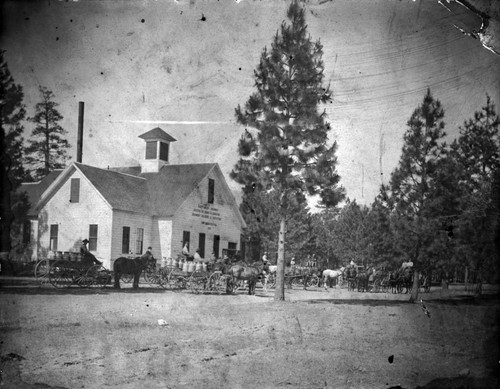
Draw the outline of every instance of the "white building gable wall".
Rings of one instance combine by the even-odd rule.
[[[219,252],[218,255],[220,257],[223,249],[227,249],[229,242],[236,243],[238,251],[241,247],[240,237],[242,232],[242,227],[233,207],[229,201],[229,199],[232,194],[227,192],[226,186],[220,183],[224,178],[214,169],[204,178],[183,203],[174,216],[173,221],[172,246],[172,258],[181,253],[183,244],[183,231],[190,231],[190,253],[193,255],[198,246],[200,232],[205,234],[205,258],[208,258],[212,251],[215,234],[220,236]],[[214,201],[213,205],[208,203],[208,198],[209,178],[215,180]]]
[[[109,268],[111,229],[111,221],[112,211],[109,205],[83,175],[76,169],[41,209],[38,216],[39,246],[39,258],[48,257],[50,244],[50,225],[58,224],[58,234],[57,251],[68,251],[79,252],[82,240],[89,237],[89,226],[93,224],[98,225],[97,250],[91,252],[99,259],[104,262],[104,266]],[[80,178],[79,202],[70,202],[70,183],[72,178]]]
[[[160,252],[160,244],[158,240],[153,237],[153,217],[127,211],[113,210],[113,216],[111,246],[111,265],[118,257],[135,257],[144,254],[149,245],[152,247],[153,256],[158,259],[161,259]],[[123,227],[130,227],[129,252],[123,252]],[[137,248],[138,229],[143,228],[143,247],[140,253]]]

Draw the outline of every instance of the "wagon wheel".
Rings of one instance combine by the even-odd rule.
[[[196,271],[191,274],[191,276],[189,280],[189,284],[190,288],[193,293],[202,293],[205,289],[208,283],[208,278],[204,272],[200,271]]]
[[[167,288],[169,274],[169,270],[165,267],[159,269],[158,270],[155,275],[156,279],[156,283],[157,283],[159,287],[166,288]]]
[[[209,278],[209,283],[208,283],[210,291],[220,294],[222,294],[226,293],[227,289],[227,277],[223,276],[220,271],[215,271],[217,272],[212,273]]]
[[[143,277],[144,281],[152,286],[158,284],[158,278],[156,272],[156,270],[148,267],[143,270]]]
[[[267,281],[267,288],[275,288],[276,284],[276,278],[274,274],[269,274]]]
[[[38,282],[45,283],[49,282],[49,278],[50,264],[49,259],[43,259],[39,261],[38,262],[34,268],[34,272],[35,280]]]
[[[54,263],[54,265],[50,266],[49,271],[49,281],[54,287],[59,288],[69,288],[73,283],[73,279],[75,274],[74,269],[68,266],[68,261],[61,260]]]
[[[89,285],[95,285],[100,287],[104,287],[111,282],[111,274],[107,269],[100,265],[93,265],[87,270],[86,274],[86,278]]]
[[[292,279],[292,287],[295,286],[299,287],[303,287],[304,280],[303,276],[293,276]]]
[[[73,271],[73,283],[83,288],[84,287],[88,287],[92,285],[92,279],[90,279],[87,275],[87,270],[89,269],[80,269],[74,268]]]
[[[187,284],[186,279],[183,275],[179,273],[178,269],[173,267],[166,267],[161,270],[164,281],[162,286],[170,289],[175,290],[185,289]]]
[[[187,282],[185,277],[181,275],[171,272],[168,276],[166,286],[171,289],[175,291],[181,290],[186,288]]]
[[[307,281],[306,287],[318,287],[319,283],[319,277],[316,275],[312,275]]]

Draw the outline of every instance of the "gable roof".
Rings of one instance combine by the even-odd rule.
[[[162,167],[158,173],[140,173],[140,167],[113,168],[118,172],[136,175],[146,180],[147,184],[150,205],[152,214],[163,217],[172,216],[198,184],[216,165],[215,163],[208,163],[206,164],[190,164],[168,165]]]
[[[147,184],[145,179],[134,175],[125,174],[110,170],[98,168],[78,163],[74,164],[87,178],[95,188],[105,199],[113,209],[122,210],[146,214],[151,214],[150,202],[149,200]]]
[[[177,140],[171,136],[165,132],[165,131],[158,127],[155,128],[143,134],[139,135],[139,137],[145,140],[163,140],[169,142],[174,142]]]
[[[76,170],[80,171],[83,175],[109,205],[112,209],[133,212],[151,216],[166,217],[172,217],[187,198],[205,177],[214,169],[224,183],[229,195],[230,201],[243,227],[245,223],[217,163],[166,165],[162,167],[158,173],[141,173],[141,167],[121,167],[104,169],[73,162],[70,166],[56,176],[53,181],[42,190],[37,191],[38,199],[34,204],[37,212],[44,205],[71,176]]]
[[[30,204],[30,208],[27,214],[28,217],[32,217],[37,215],[36,206],[42,194],[57,178],[63,170],[61,168],[56,170],[52,171],[46,176],[39,181],[35,182],[21,183],[18,192],[24,192],[27,194]]]

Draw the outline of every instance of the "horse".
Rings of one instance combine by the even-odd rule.
[[[139,287],[139,279],[141,274],[144,269],[150,267],[154,268],[156,265],[156,261],[151,253],[147,252],[147,253],[140,257],[133,258],[120,257],[115,260],[113,264],[114,280],[114,288],[120,289],[120,280],[122,273],[134,275],[133,284],[133,288],[136,289]]]
[[[275,284],[275,279],[277,271],[277,265],[267,265],[267,271],[266,269],[267,274],[264,274],[261,280],[263,287],[264,291],[267,291],[267,286],[269,278],[269,276],[273,276],[274,282]]]
[[[229,258],[223,258],[225,259],[217,260],[212,266],[212,271],[219,271],[224,275],[229,275],[232,277],[227,278],[226,291],[226,293],[232,293],[234,285],[231,270],[232,267],[238,264],[242,264],[244,262],[240,262],[242,261],[236,263],[232,262]]]
[[[402,292],[403,286],[406,290],[405,293],[408,293],[412,291],[413,281],[413,269],[410,267],[408,267],[404,269],[401,269],[400,274],[400,278],[401,290]]]
[[[342,278],[344,271],[344,267],[343,267],[338,270],[333,270],[327,269],[322,272],[322,281],[324,285],[325,289],[327,289],[328,285],[331,281],[331,280],[336,279],[338,283],[342,283]]]
[[[357,273],[356,277],[356,280],[358,292],[368,292],[369,275],[367,271],[366,270],[362,270]]]
[[[346,269],[345,267],[344,275],[342,275],[346,278],[348,285],[348,290],[354,290],[356,287],[356,276],[357,272],[355,268],[353,267],[347,267]]]
[[[400,293],[401,291],[401,287],[399,273],[398,271],[393,271],[389,273],[389,286],[391,287],[391,291],[393,294],[396,293]]]
[[[242,263],[233,264],[229,270],[229,274],[232,276],[233,280],[244,280],[248,282],[249,291],[248,294],[251,295],[255,295],[255,289],[258,278],[263,274],[263,271],[268,271],[268,266],[262,262],[260,263],[255,263],[251,265],[247,265]]]

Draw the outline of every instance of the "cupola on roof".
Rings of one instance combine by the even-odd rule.
[[[141,135],[138,136],[146,141],[151,140],[162,140],[168,142],[174,142],[177,140],[174,138],[165,132],[165,131],[158,127],[155,128]]]

